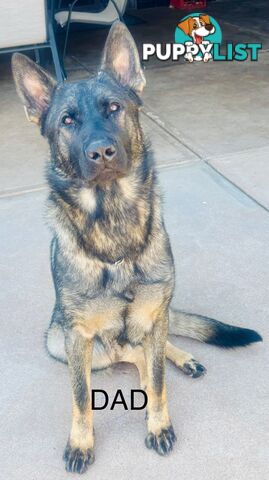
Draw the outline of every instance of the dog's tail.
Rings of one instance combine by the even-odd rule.
[[[263,340],[260,334],[253,330],[229,325],[207,317],[183,312],[178,310],[170,309],[169,314],[169,334],[179,335],[196,339],[205,343],[216,345],[220,347],[227,348],[243,347],[255,342],[259,342]]]

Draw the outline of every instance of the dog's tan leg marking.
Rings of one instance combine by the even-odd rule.
[[[165,377],[166,341],[167,336],[168,316],[167,308],[161,307],[151,332],[147,334],[143,343],[145,355],[148,381],[147,382],[147,394],[148,398],[147,417],[148,434],[145,443],[148,448],[152,448],[161,455],[167,455],[172,449],[176,438],[170,420],[168,410]]]
[[[93,435],[93,418],[90,399],[90,373],[92,357],[93,342],[82,336],[79,332],[72,330],[66,336],[65,342],[72,387],[72,421],[69,439],[64,454],[64,459],[66,463],[66,470],[72,472],[83,473],[94,460],[93,449],[94,440]]]
[[[196,378],[206,373],[205,367],[195,360],[191,354],[179,349],[173,345],[167,340],[166,347],[166,357],[171,361],[186,374],[194,378]]]
[[[147,371],[145,357],[143,348],[141,346],[133,347],[129,345],[126,345],[123,349],[119,361],[126,362],[134,364],[137,368],[139,373],[140,381],[140,385],[142,390],[146,390],[147,388]]]

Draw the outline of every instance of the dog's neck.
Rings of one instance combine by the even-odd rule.
[[[76,243],[87,255],[99,258],[102,262],[111,263],[119,262],[128,257],[134,260],[146,246],[151,236],[157,205],[156,181],[151,152],[146,148],[143,157],[127,176],[104,186],[96,185],[90,188],[84,185],[78,186],[72,182],[63,184],[63,180],[53,169],[47,177],[51,188],[50,201],[54,207],[55,218],[54,227],[56,235],[61,227],[61,222],[69,225],[70,236],[75,236]]]

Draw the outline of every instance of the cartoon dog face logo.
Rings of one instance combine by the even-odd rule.
[[[194,43],[198,44],[202,43],[203,39],[209,35],[215,33],[215,27],[211,24],[209,15],[200,15],[196,17],[189,17],[183,21],[178,24],[178,26],[184,33],[192,38]]]
[[[201,44],[205,45],[211,43],[205,38],[212,34],[216,31],[215,26],[211,22],[209,15],[199,14],[195,14],[188,17],[176,25],[182,32],[186,37],[191,37],[192,41],[185,41],[185,45],[190,45],[192,44],[200,47]],[[209,52],[204,53],[204,55],[199,54],[195,54],[189,51],[183,57],[189,62],[198,61],[202,61],[207,62],[212,59],[212,55],[209,50]]]

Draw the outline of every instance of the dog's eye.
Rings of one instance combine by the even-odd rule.
[[[197,23],[194,23],[193,25],[193,29],[194,27],[195,29],[199,27],[198,26]]]
[[[73,125],[75,123],[74,118],[73,118],[69,115],[64,115],[62,119],[62,124],[67,125],[65,126]]]
[[[119,103],[115,102],[111,102],[108,107],[109,113],[113,113],[118,111],[120,110],[120,106]]]
[[[200,21],[201,26],[205,26],[205,23],[201,21],[201,23]]]

